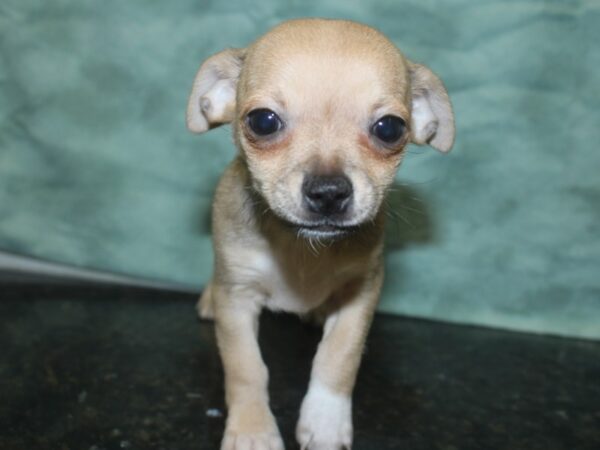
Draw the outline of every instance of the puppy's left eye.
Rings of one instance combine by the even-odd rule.
[[[386,115],[377,120],[371,127],[371,133],[384,143],[389,144],[393,144],[399,141],[403,136],[406,129],[406,123],[402,118],[391,115]]]
[[[278,115],[270,109],[261,108],[250,111],[247,116],[247,123],[250,129],[258,136],[265,136],[270,135],[278,131],[282,128],[283,124]]]

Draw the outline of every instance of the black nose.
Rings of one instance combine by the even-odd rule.
[[[302,192],[307,206],[310,211],[323,215],[341,214],[345,212],[350,204],[353,191],[351,182],[345,175],[322,175],[318,176],[314,175],[306,175],[302,187]]]

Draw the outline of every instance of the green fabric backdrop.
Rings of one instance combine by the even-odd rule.
[[[0,249],[73,265],[200,287],[212,273],[208,209],[217,177],[234,152],[227,126],[199,137],[188,134],[183,123],[187,97],[196,69],[204,57],[228,46],[243,46],[283,19],[306,16],[349,18],[378,27],[400,46],[408,56],[433,68],[445,81],[455,107],[458,134],[454,151],[445,157],[429,149],[414,147],[398,174],[398,190],[390,200],[394,213],[388,229],[387,280],[381,310],[423,317],[517,329],[600,338],[600,81],[600,2],[593,0],[467,1],[321,0],[305,1],[79,0],[3,0],[0,4]]]

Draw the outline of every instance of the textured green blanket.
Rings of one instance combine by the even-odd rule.
[[[4,0],[0,4],[0,249],[85,267],[200,287],[211,274],[209,206],[217,177],[234,152],[228,127],[198,137],[187,133],[184,124],[185,102],[197,67],[204,57],[227,46],[243,46],[285,18],[308,16],[351,18],[380,28],[411,58],[426,63],[445,80],[455,107],[458,134],[455,149],[447,157],[427,148],[413,148],[398,175],[398,188],[390,200],[392,211],[388,230],[387,281],[381,310],[460,322],[600,338],[600,100],[600,2],[593,0],[468,1],[397,0],[351,1],[174,1]]]

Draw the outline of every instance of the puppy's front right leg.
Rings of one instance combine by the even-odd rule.
[[[267,386],[268,382],[268,371],[262,359],[257,341],[259,308],[252,298],[243,298],[246,293],[213,285],[212,293],[214,302],[217,340],[225,374],[225,389],[228,414],[225,433],[221,445],[221,450],[283,450],[284,448],[274,417],[270,410]]]

